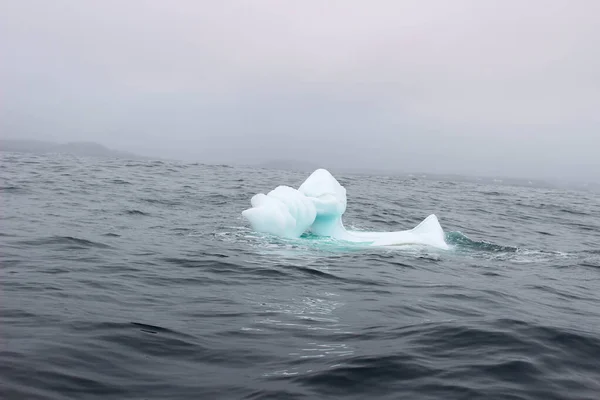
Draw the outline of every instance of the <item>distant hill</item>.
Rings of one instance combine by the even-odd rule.
[[[100,144],[93,142],[71,142],[63,144],[36,140],[0,140],[0,151],[26,153],[44,154],[50,153],[69,154],[79,156],[89,157],[112,158],[141,159],[143,157],[130,153],[110,149]]]

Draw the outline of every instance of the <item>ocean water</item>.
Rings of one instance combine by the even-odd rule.
[[[344,220],[352,229],[399,230],[412,228],[430,213],[437,214],[453,249],[446,251],[424,248],[366,248],[308,236],[292,241],[254,234],[240,216],[254,194],[284,184],[297,187],[309,174],[157,161],[100,160],[57,155],[0,154],[1,223],[0,228],[0,399],[595,399],[600,398],[600,197],[596,194],[549,189],[483,185],[381,176],[336,176],[348,191],[348,208]]]

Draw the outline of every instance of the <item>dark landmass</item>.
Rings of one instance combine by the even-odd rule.
[[[100,144],[93,142],[71,142],[63,144],[36,140],[0,140],[0,151],[9,152],[43,154],[53,153],[54,154],[67,154],[86,157],[112,158],[133,159],[147,159],[143,157],[131,153],[110,149]]]

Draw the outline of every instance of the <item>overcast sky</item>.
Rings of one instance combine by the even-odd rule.
[[[208,162],[254,163],[274,159],[306,160],[330,167],[345,166],[431,172],[486,174],[531,177],[575,177],[600,181],[600,1],[596,0],[293,0],[214,1],[118,0],[87,1],[73,0],[5,0],[0,2],[0,128],[3,136],[55,140],[93,140],[115,148],[144,154]]]

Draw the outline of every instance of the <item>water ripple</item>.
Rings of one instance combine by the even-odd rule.
[[[299,185],[306,177],[304,173],[162,161],[131,161],[90,159],[55,155],[39,156],[1,153],[3,211],[0,238],[1,304],[0,399],[33,399],[371,399],[597,399],[600,388],[598,365],[600,358],[600,201],[596,194],[458,182],[438,182],[421,177],[339,176],[350,196],[345,223],[359,230],[398,230],[415,225],[432,211],[438,215],[453,249],[445,251],[411,247],[372,249],[306,235],[294,241],[253,233],[239,215],[255,192],[270,190],[277,184]]]

